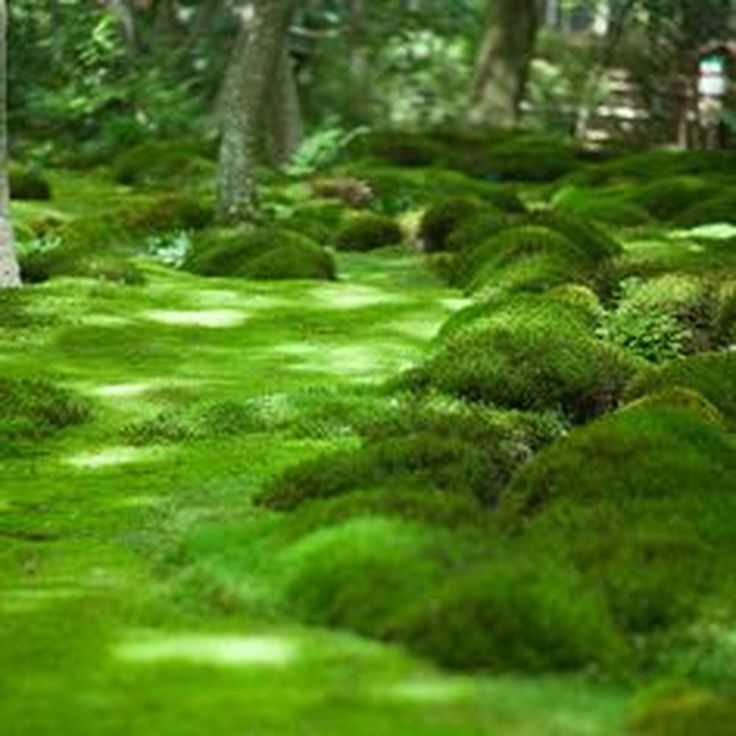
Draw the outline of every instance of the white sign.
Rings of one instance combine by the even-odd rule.
[[[701,96],[710,97],[721,97],[725,96],[727,89],[727,79],[724,58],[719,56],[709,56],[700,60],[698,90]]]

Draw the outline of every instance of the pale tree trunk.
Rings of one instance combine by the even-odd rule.
[[[260,0],[255,5],[253,22],[241,29],[234,49],[222,100],[221,119],[222,133],[219,157],[218,186],[218,208],[220,219],[227,221],[241,221],[252,216],[256,203],[256,181],[254,168],[264,139],[264,125],[267,119],[272,87],[277,77],[286,42],[286,35],[297,0]]]
[[[472,94],[469,122],[475,126],[489,126],[507,128],[515,126],[519,122],[521,104],[525,92],[538,29],[537,0],[489,0],[487,30],[477,59]]]
[[[7,12],[5,0],[0,0],[0,288],[8,288],[20,286],[20,273],[14,250],[14,236],[9,214],[8,157],[7,146]]]

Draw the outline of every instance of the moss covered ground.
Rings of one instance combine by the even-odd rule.
[[[441,322],[463,301],[428,275],[415,256],[399,250],[389,254],[341,256],[339,283],[258,283],[197,277],[142,261],[146,287],[67,278],[32,287],[26,297],[33,320],[0,329],[2,376],[47,376],[89,400],[93,418],[41,442],[27,442],[0,462],[0,719],[6,736],[76,734],[316,734],[614,734],[624,698],[618,690],[553,678],[475,677],[446,674],[396,648],[343,633],[307,627],[273,611],[244,588],[259,581],[248,575],[248,559],[231,560],[229,535],[279,523],[271,513],[248,502],[265,480],[289,464],[350,439],[291,439],[269,432],[140,446],[125,439],[124,427],[191,404],[282,395],[313,389],[340,390],[378,382],[418,359]],[[73,215],[78,205],[62,193],[53,205],[63,215]],[[21,204],[15,212],[21,219],[37,215],[49,205]],[[221,580],[240,568],[240,598]],[[117,194],[94,187],[101,206],[115,206]]]
[[[666,716],[676,726],[732,708],[733,655],[733,445],[734,228],[725,221],[683,231],[659,206],[673,186],[686,199],[705,190],[678,179],[670,188],[630,181],[625,163],[539,173],[530,154],[527,169],[489,183],[451,170],[415,169],[367,161],[353,166],[360,203],[301,182],[277,182],[265,191],[275,222],[257,233],[308,232],[310,253],[335,263],[335,280],[285,280],[281,260],[260,280],[182,267],[151,254],[152,234],[174,254],[183,228],[206,228],[190,235],[196,253],[224,233],[205,227],[212,202],[192,172],[197,220],[173,221],[165,170],[149,178],[51,171],[52,200],[16,200],[12,213],[22,246],[42,265],[38,284],[0,297],[0,669],[0,731],[10,736],[248,734],[612,736]],[[379,216],[404,235],[404,243],[365,252],[330,248],[342,223]],[[448,224],[437,247],[418,253],[427,213],[440,194],[473,198],[472,213]],[[227,230],[227,258],[250,258],[251,234]],[[644,217],[597,217],[614,200]],[[580,190],[554,205],[565,175]],[[680,677],[677,683],[647,696],[650,683]]]

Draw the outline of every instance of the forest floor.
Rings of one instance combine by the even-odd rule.
[[[260,525],[280,524],[277,515],[248,503],[263,481],[294,460],[314,454],[336,440],[292,439],[270,432],[141,447],[126,443],[121,427],[193,401],[245,400],[307,390],[330,390],[379,382],[418,358],[440,323],[463,302],[458,294],[431,278],[414,255],[400,250],[383,254],[341,256],[338,283],[255,283],[223,279],[203,279],[144,262],[148,286],[128,287],[77,279],[59,279],[38,287],[34,304],[49,320],[29,332],[0,333],[0,359],[9,374],[30,375],[41,369],[95,401],[93,420],[21,455],[0,461],[0,726],[4,736],[103,736],[125,734],[167,736],[304,734],[366,736],[482,734],[525,736],[589,736],[619,733],[629,694],[579,679],[458,676],[445,673],[395,647],[372,642],[350,634],[302,626],[263,607],[235,605],[217,582],[239,569],[241,588],[249,585],[248,564],[226,540]]]

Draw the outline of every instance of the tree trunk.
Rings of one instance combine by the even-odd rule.
[[[518,124],[521,104],[525,91],[538,28],[537,0],[490,0],[487,30],[477,59],[469,118],[469,122],[475,126],[512,127]]]
[[[298,90],[293,63],[285,46],[280,57],[270,102],[270,116],[269,135],[267,146],[272,163],[278,166],[286,164],[298,149],[301,143],[303,130]]]
[[[0,0],[0,289],[20,286],[20,275],[14,249],[14,239],[12,226],[9,215],[8,157],[7,148],[7,13],[5,0]]]
[[[258,0],[253,23],[241,29],[235,44],[223,94],[221,116],[222,135],[219,158],[218,187],[218,211],[221,220],[232,222],[242,221],[252,216],[257,201],[256,182],[254,167],[264,138],[264,124],[267,119],[272,86],[278,75],[279,66],[285,52],[286,34],[297,0]]]

